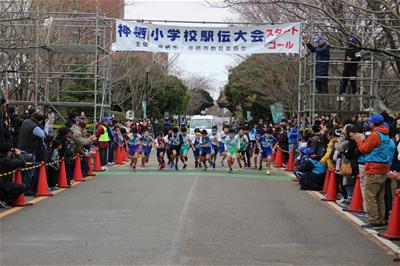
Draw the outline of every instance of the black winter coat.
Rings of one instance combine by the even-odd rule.
[[[8,173],[24,166],[25,164],[24,158],[20,155],[13,158],[10,158],[5,155],[7,154],[0,153],[0,174]],[[13,178],[13,174],[11,174],[4,176],[0,177],[0,184],[2,184],[12,182]]]
[[[343,76],[356,76],[356,74],[358,67],[358,63],[345,63],[344,65]],[[360,61],[361,57],[355,55],[361,51],[359,49],[353,48],[349,47],[351,48],[346,49],[345,53],[345,57],[344,60],[347,61],[347,57],[349,57],[351,58],[351,62],[356,62]]]

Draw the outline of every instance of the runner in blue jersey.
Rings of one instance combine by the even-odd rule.
[[[141,141],[141,137],[138,133],[138,129],[133,127],[130,134],[128,134],[128,141],[127,139],[128,147],[128,153],[131,159],[131,163],[130,164],[133,169],[133,171],[136,171],[136,167],[138,158],[142,151],[141,146],[142,142]]]
[[[179,130],[176,126],[174,129],[173,127],[173,132],[171,136],[169,138],[171,150],[171,162],[174,163],[175,163],[175,170],[179,170],[178,165],[181,149],[182,141],[182,137],[180,133],[179,134]]]
[[[218,132],[218,128],[215,126],[212,127],[212,132],[209,136],[209,137],[211,144],[211,149],[212,149],[210,157],[210,166],[214,168],[215,170],[216,164],[216,160],[219,148],[219,146],[221,142],[220,136]]]
[[[195,160],[195,168],[201,167],[200,154],[201,156],[201,143],[202,135],[199,129],[197,127],[194,131],[195,135],[192,139],[191,142],[191,146]]]
[[[207,171],[208,168],[206,162],[208,161],[211,165],[210,155],[212,151],[210,138],[209,137],[206,129],[202,131],[201,146],[201,159],[205,168],[204,167],[204,171]]]
[[[267,129],[267,130],[261,137],[258,145],[261,153],[260,164],[259,170],[262,170],[262,162],[266,161],[267,171],[266,170],[267,175],[270,175],[270,173],[272,162],[272,153],[274,146],[277,142],[277,139],[273,136],[273,132],[272,129]]]
[[[150,131],[146,130],[141,138],[142,146],[142,164],[141,166],[143,171],[145,167],[145,166],[148,162],[152,147],[152,142],[153,144],[154,140],[150,135]]]

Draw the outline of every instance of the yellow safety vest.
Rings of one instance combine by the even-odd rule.
[[[101,134],[98,140],[100,142],[108,142],[110,139],[108,133],[108,131],[106,127],[102,125],[104,132],[102,135]]]

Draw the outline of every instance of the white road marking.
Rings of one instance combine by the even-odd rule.
[[[167,265],[174,265],[178,263],[175,261],[180,249],[183,248],[179,245],[181,245],[183,241],[182,240],[184,236],[186,223],[186,219],[185,218],[190,205],[194,197],[196,188],[198,183],[199,176],[197,175],[194,179],[193,183],[187,195],[185,203],[183,208],[178,218],[175,236],[171,242],[170,246],[166,253],[167,259]]]

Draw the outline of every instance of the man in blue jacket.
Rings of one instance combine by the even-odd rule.
[[[311,148],[306,148],[301,152],[308,155],[308,156],[299,166],[297,170],[303,174],[300,177],[300,190],[313,190],[318,191],[322,190],[324,182],[326,170],[326,166],[317,160],[313,158],[315,154]]]
[[[329,70],[330,50],[330,46],[327,42],[325,36],[320,35],[315,38],[316,46],[313,46],[308,40],[304,39],[304,43],[312,53],[316,53],[316,70],[315,74],[316,78],[316,89],[318,94],[328,94],[328,78],[327,78]]]

